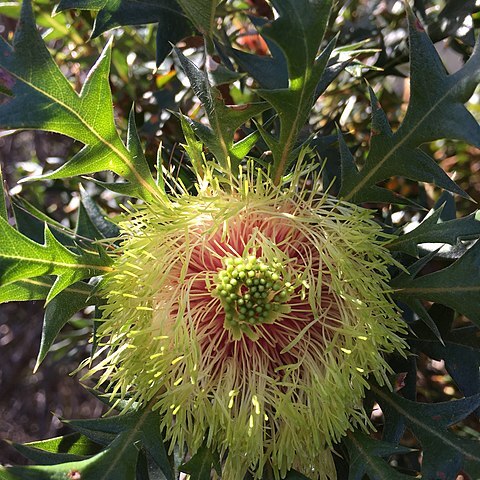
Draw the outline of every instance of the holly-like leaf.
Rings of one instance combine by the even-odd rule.
[[[82,460],[86,457],[94,455],[100,452],[100,446],[96,444],[86,437],[78,433],[73,433],[59,437],[23,444],[12,444],[18,452],[30,460],[38,464],[47,465],[52,465],[65,462]]]
[[[280,131],[277,139],[260,130],[273,155],[272,175],[274,182],[278,183],[292,160],[291,155],[294,148],[298,133],[304,124],[314,100],[315,91],[335,45],[333,40],[317,60],[317,54],[323,38],[330,13],[331,5],[331,0],[289,0],[285,1],[273,0],[273,4],[280,16],[274,21],[267,23],[261,29],[262,35],[269,38],[279,46],[286,57],[288,69],[288,87],[271,90],[263,89],[258,90],[259,94],[273,106],[279,115],[280,123]]]
[[[437,338],[432,337],[429,331],[424,328],[418,322],[412,325],[412,329],[415,335],[408,338],[409,344],[414,348],[424,353],[434,360],[444,360],[446,370],[455,382],[462,393],[466,396],[472,396],[480,393],[480,337],[478,327],[472,325],[451,330],[454,317],[452,310],[439,304],[433,304],[428,313],[438,326],[442,335],[443,343],[439,342]],[[480,408],[476,413],[480,414]]]
[[[80,420],[72,420],[64,422],[93,441],[100,444],[108,444],[118,435],[122,436],[126,435],[131,443],[139,442],[151,456],[154,461],[161,469],[167,480],[173,480],[173,473],[166,453],[161,434],[161,429],[160,425],[161,419],[157,412],[153,412],[147,409],[141,411],[98,419]]]
[[[172,45],[193,32],[193,27],[175,0],[61,0],[56,8],[56,12],[72,9],[78,9],[96,11],[97,13],[92,34],[93,38],[115,27],[131,25],[142,25],[152,23],[158,23],[157,34],[157,65],[160,65],[171,50]]]
[[[111,42],[108,43],[97,62],[90,72],[79,95],[73,88],[54,62],[39,33],[36,28],[30,0],[24,0],[22,7],[22,15],[11,47],[4,39],[0,37],[0,66],[8,71],[14,78],[15,82],[12,88],[14,97],[0,106],[0,123],[3,128],[30,128],[56,132],[69,136],[85,144],[84,148],[69,161],[53,172],[39,178],[61,178],[110,170],[127,179],[130,195],[147,199],[158,196],[158,189],[145,162],[131,153],[122,142],[115,127],[108,75],[110,64]]]
[[[418,245],[425,243],[446,243],[454,246],[460,240],[474,239],[480,237],[480,212],[476,212],[462,218],[443,222],[439,221],[443,210],[443,206],[433,212],[418,226],[413,230],[400,236],[388,244],[388,248],[395,251],[401,251],[413,256],[418,256]]]
[[[46,299],[54,281],[51,277],[45,276],[41,276],[39,277],[30,279],[22,280],[5,285],[0,285],[0,304],[5,302],[18,301],[41,300]]]
[[[38,465],[22,467],[0,467],[0,478],[4,478],[16,480],[46,480],[69,479],[94,480],[134,480],[135,474],[138,451],[127,432],[118,436],[106,449],[90,458],[83,460],[57,464],[58,465]]]
[[[396,454],[408,453],[412,449],[373,439],[360,432],[350,432],[345,440],[346,447],[349,453],[349,475],[348,480],[362,480],[367,473],[371,480],[407,480],[412,478],[393,469],[383,458]]]
[[[3,233],[0,237],[0,287],[15,282],[46,275],[53,275],[58,276],[48,293],[47,303],[67,287],[82,279],[103,274],[110,270],[111,259],[100,251],[96,252],[84,251],[77,254],[67,249],[56,240],[49,228],[45,225],[44,245],[35,242],[26,237],[9,225],[4,219],[0,217],[0,229]]]
[[[480,242],[476,242],[462,257],[446,268],[427,275],[417,276],[412,272],[410,274],[403,273],[393,279],[391,285],[395,292],[395,296],[400,300],[408,304],[413,301],[426,300],[436,302],[448,306],[465,315],[475,322],[480,323],[480,286],[478,280],[478,273],[480,269]]]
[[[464,66],[454,74],[448,75],[432,43],[419,22],[406,3],[409,16],[410,58],[411,72],[411,94],[406,116],[397,131],[392,132],[376,99],[372,98],[373,120],[371,146],[365,165],[359,173],[352,172],[344,181],[341,192],[342,197],[346,200],[360,202],[368,198],[370,188],[380,181],[395,175],[402,175],[412,179],[434,183],[457,194],[467,196],[442,170],[434,161],[418,148],[423,143],[442,138],[451,138],[465,141],[476,146],[480,145],[480,125],[463,105],[473,93],[480,79],[480,42]]]
[[[241,105],[226,106],[218,89],[210,85],[207,74],[198,68],[195,64],[185,57],[179,49],[174,49],[182,67],[189,79],[192,89],[204,106],[210,123],[210,128],[204,125],[185,117],[183,121],[188,123],[197,136],[201,139],[223,167],[230,168],[228,162],[231,161],[231,170],[234,172],[238,171],[237,167],[242,158],[237,156],[234,141],[234,135],[237,129],[249,119],[259,114],[268,108],[268,104],[264,102]],[[187,140],[190,133],[187,129],[185,133]]]
[[[460,438],[447,429],[449,427],[461,421],[480,406],[480,394],[465,399],[433,404],[428,404],[411,401],[389,391],[373,386],[372,389],[386,417],[391,416],[401,417],[421,444],[423,453],[422,472],[422,478],[431,479],[455,479],[465,459],[476,462],[480,462],[480,442],[465,438]]]

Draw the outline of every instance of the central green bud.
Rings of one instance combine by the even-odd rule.
[[[251,340],[258,340],[258,335],[252,330],[252,326],[267,323],[273,323],[280,313],[289,312],[289,307],[283,304],[289,300],[295,288],[286,278],[285,269],[282,263],[276,257],[268,264],[255,256],[251,255],[245,258],[241,257],[229,257],[223,260],[224,268],[215,277],[216,287],[212,294],[219,297],[225,310],[225,327],[231,331],[234,339],[238,340],[242,338],[242,334],[246,334]]]

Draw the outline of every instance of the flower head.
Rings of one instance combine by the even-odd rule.
[[[331,448],[354,424],[369,424],[361,403],[369,376],[384,384],[389,370],[383,354],[403,349],[405,343],[398,337],[405,327],[389,294],[389,267],[393,261],[384,244],[388,239],[368,210],[299,187],[302,175],[298,170],[289,182],[277,187],[259,173],[256,177],[250,171],[224,189],[214,181],[204,183],[196,196],[180,195],[168,202],[145,205],[128,214],[121,222],[122,235],[114,272],[108,275],[104,290],[108,299],[100,332],[106,353],[93,372],[102,371],[100,382],[110,381],[113,394],[130,395],[131,401],[152,402],[160,412],[171,445],[186,444],[193,454],[204,442],[224,457],[223,479],[241,479],[249,468],[259,478],[267,462],[283,477],[291,467],[317,478],[335,478]]]

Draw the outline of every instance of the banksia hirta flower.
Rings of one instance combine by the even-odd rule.
[[[248,470],[259,479],[268,463],[281,478],[292,467],[314,478],[335,478],[332,447],[353,425],[368,425],[368,416],[361,406],[369,376],[381,384],[388,383],[389,368],[382,355],[403,349],[404,341],[398,336],[406,329],[390,296],[388,267],[394,262],[384,244],[390,240],[367,210],[306,187],[317,179],[305,180],[300,167],[281,186],[274,186],[268,177],[252,169],[223,186],[215,179],[201,181],[197,195],[184,194],[136,208],[119,221],[122,233],[113,272],[108,274],[103,287],[107,300],[99,333],[102,345],[91,373],[101,373],[99,383],[109,382],[111,393],[158,409],[170,444],[186,445],[192,454],[204,443],[223,457],[223,480],[242,479]]]

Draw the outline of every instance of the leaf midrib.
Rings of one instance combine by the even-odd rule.
[[[293,139],[296,134],[296,130],[301,110],[302,110],[303,102],[305,94],[306,85],[308,77],[312,69],[307,66],[304,71],[302,87],[299,100],[295,114],[294,120],[287,136],[278,167],[276,168],[275,175],[273,182],[275,185],[279,185],[287,164],[289,154],[291,150],[290,146],[293,142]],[[296,17],[300,26],[304,45],[306,62],[308,62],[308,45],[306,39],[306,33],[300,17],[295,9],[293,9],[295,17]]]
[[[158,197],[158,193],[156,189],[149,184],[140,174],[129,159],[116,147],[106,139],[83,118],[80,113],[70,107],[59,99],[33,84],[24,78],[14,72],[9,71],[10,74],[33,89],[51,100],[62,107],[72,115],[98,140],[115,154],[129,169],[135,177],[141,186],[151,193],[154,197]],[[79,98],[80,98],[76,92],[73,93]]]
[[[33,263],[51,265],[64,268],[85,269],[93,269],[102,271],[109,272],[114,268],[103,265],[94,265],[75,263],[67,263],[55,261],[48,260],[39,258],[33,258],[15,255],[5,255],[0,252],[0,258],[10,259],[22,261],[28,261]]]
[[[369,465],[371,469],[381,480],[385,478],[380,468],[376,465],[371,457],[365,449],[361,445],[353,435],[348,435],[348,440],[354,444],[356,449],[359,451],[362,456],[364,461]]]
[[[33,279],[29,278],[27,279],[23,279],[18,281],[18,283],[25,283],[29,284],[44,287],[49,288],[53,287],[51,286],[53,285]],[[79,289],[72,287],[68,287],[63,290],[63,292],[74,293],[81,295],[88,296],[90,293],[84,290]]]
[[[372,390],[386,401],[391,405],[403,416],[408,419],[414,424],[418,426],[447,445],[463,455],[467,456],[476,460],[480,462],[480,456],[476,457],[469,452],[467,452],[462,449],[455,443],[441,435],[438,431],[428,425],[424,424],[393,400],[390,396],[388,396],[378,388],[372,386]]]
[[[453,291],[457,292],[469,292],[469,291],[473,292],[480,291],[480,285],[478,286],[460,286],[454,287],[456,286],[440,287],[408,287],[393,289],[394,293],[414,292],[417,293],[428,293],[443,292],[447,291],[449,292]]]
[[[456,86],[454,82],[451,87],[447,89],[444,95],[440,97],[439,101],[434,104],[420,119],[418,123],[412,126],[410,130],[399,140],[395,143],[393,148],[386,154],[384,158],[379,161],[363,176],[343,199],[346,201],[354,197],[355,194],[360,191],[377,172],[395,153],[398,150],[406,143],[413,134],[425,120],[450,94]],[[402,124],[394,135],[394,137],[396,136],[402,127]]]

